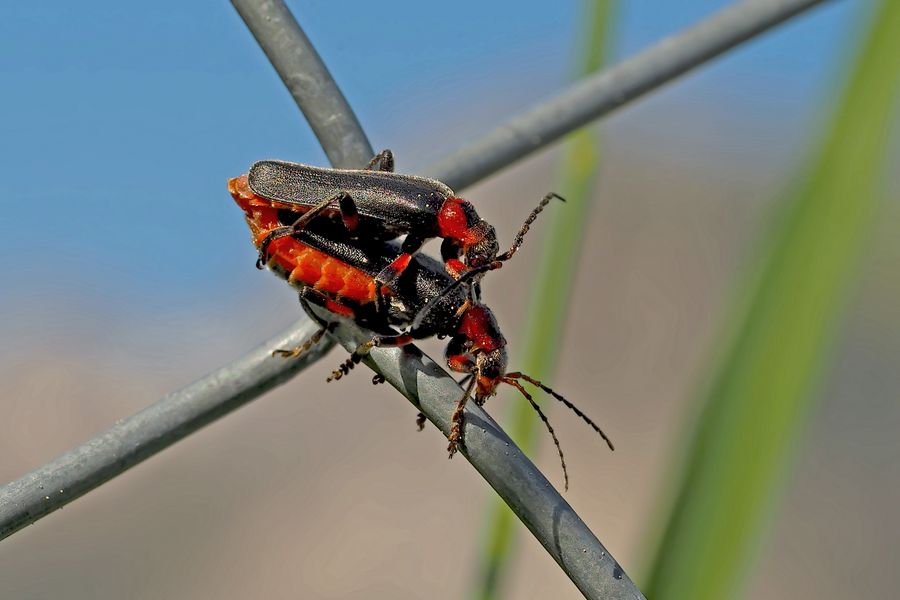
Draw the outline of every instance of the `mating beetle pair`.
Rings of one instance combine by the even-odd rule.
[[[252,166],[249,175],[229,180],[229,191],[244,211],[260,255],[258,266],[266,265],[300,290],[301,303],[321,306],[375,331],[377,335],[361,346],[329,376],[330,381],[348,373],[374,346],[403,346],[419,339],[433,336],[450,337],[445,353],[449,369],[466,374],[466,388],[454,411],[448,449],[452,458],[462,440],[464,406],[473,393],[475,402],[482,405],[502,381],[518,389],[537,412],[553,438],[562,463],[567,489],[568,478],[560,445],[544,413],[522,385],[521,380],[534,384],[568,406],[611,444],[598,426],[567,400],[537,380],[521,373],[507,373],[506,342],[490,309],[481,303],[477,282],[483,272],[496,268],[515,253],[534,218],[553,196],[549,194],[531,214],[508,252],[499,255],[494,228],[478,218],[470,204],[457,198],[441,182],[382,171],[326,169],[265,160]],[[466,207],[465,230],[483,233],[449,236],[449,229],[439,227],[448,204]],[[412,255],[428,237],[444,237],[442,251],[444,267],[423,254]],[[299,348],[274,352],[287,357],[300,355],[321,339],[330,326],[311,314],[323,327]],[[386,150],[369,165],[392,166],[393,158]],[[402,245],[388,241],[404,233],[408,236]],[[400,207],[392,213],[384,214],[392,200]]]
[[[556,194],[545,196],[526,221],[509,252],[499,255],[499,245],[494,227],[482,219],[470,203],[456,196],[449,187],[434,179],[394,173],[394,158],[390,150],[383,150],[362,170],[331,169],[274,160],[259,161],[252,166],[247,177],[249,189],[255,194],[272,202],[273,207],[287,211],[284,226],[290,225],[294,231],[308,228],[336,239],[362,240],[367,243],[392,239],[405,234],[399,255],[375,276],[378,291],[383,287],[390,288],[409,263],[410,258],[429,238],[442,237],[441,254],[447,272],[456,278],[474,268],[488,270],[511,258],[536,216]],[[264,256],[268,245],[275,236],[291,235],[289,230],[281,229],[260,245],[260,258]],[[473,277],[470,288],[475,300],[480,295],[479,278]]]

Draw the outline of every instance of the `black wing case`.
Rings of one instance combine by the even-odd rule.
[[[393,293],[388,297],[390,325],[403,326],[411,323],[422,308],[433,298],[454,282],[441,263],[429,256],[420,253],[414,255],[409,265],[396,283]],[[384,268],[400,255],[400,244],[393,242],[364,244],[357,240],[336,240],[309,230],[302,230],[293,236],[301,242],[338,259],[374,277]],[[451,317],[466,299],[465,286],[458,286],[433,311],[439,320]]]
[[[258,195],[273,201],[310,207],[340,192],[347,192],[354,199],[358,212],[364,217],[381,222],[386,229],[404,233],[414,230],[433,236],[436,232],[436,215],[445,199],[455,196],[453,191],[441,182],[427,178],[380,171],[331,169],[275,160],[263,160],[251,166],[248,179],[251,190]]]

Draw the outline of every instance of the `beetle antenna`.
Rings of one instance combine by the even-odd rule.
[[[610,450],[615,450],[614,445],[604,432],[588,417],[576,406],[565,398],[550,388],[539,381],[527,375],[520,372],[507,373],[503,378],[505,382],[512,384],[511,380],[522,379],[541,389],[563,403],[590,426],[597,433],[605,440]]]
[[[502,380],[512,386],[519,390],[528,401],[541,419],[552,438],[559,456],[564,476],[564,490],[567,491],[569,482],[566,464],[564,458],[563,452],[556,434],[547,417],[533,398],[524,388],[519,382],[514,379],[503,378]]]
[[[492,261],[486,264],[471,268],[466,271],[434,297],[420,310],[415,320],[416,324],[421,324],[425,318],[442,299],[461,286],[478,276],[489,271],[501,268],[504,262],[510,259],[520,248],[530,227],[552,198],[556,198],[564,202],[564,198],[553,192],[546,195],[532,211],[517,234],[511,247],[504,253],[499,255]]]
[[[502,262],[510,259],[518,250],[521,246],[527,233],[539,214],[542,212],[551,199],[555,198],[565,202],[564,198],[553,192],[544,196],[537,206],[532,211],[523,224],[515,238],[513,243],[509,250],[495,259]]]
[[[504,253],[499,255],[490,263],[469,269],[432,299],[422,312],[427,312],[431,306],[457,288],[479,275],[502,267],[502,263],[510,259],[522,245],[525,236],[536,219],[550,201],[555,198],[565,202],[564,197],[552,192],[544,196],[525,221],[517,234],[511,247]]]

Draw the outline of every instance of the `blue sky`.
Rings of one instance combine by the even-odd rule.
[[[123,303],[165,307],[216,292],[252,254],[241,219],[225,193],[225,181],[261,157],[279,157],[324,164],[324,157],[285,90],[231,6],[223,2],[178,2],[128,3],[99,1],[88,3],[14,3],[4,11],[0,68],[4,83],[0,119],[0,157],[6,189],[0,226],[0,265],[14,301],[52,294],[116,295]],[[340,3],[318,1],[289,3],[333,71],[370,134],[374,146],[395,148],[402,168],[412,170],[449,151],[493,123],[551,94],[567,81],[578,28],[579,4],[509,3],[460,1],[452,3],[393,2],[387,8],[368,2]],[[745,120],[793,119],[817,107],[869,3],[837,1],[754,42],[663,93],[677,94],[680,86],[700,86],[711,105],[728,105]],[[613,57],[621,58],[728,5],[723,1],[631,0],[620,4]]]

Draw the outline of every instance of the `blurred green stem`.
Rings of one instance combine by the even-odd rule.
[[[546,229],[537,275],[532,290],[524,339],[525,355],[515,363],[517,369],[547,382],[551,381],[557,365],[558,349],[561,345],[574,277],[578,267],[585,227],[588,222],[598,163],[598,152],[595,130],[585,128],[571,135],[566,147],[559,189],[566,201],[565,205],[551,205],[541,218]],[[492,497],[489,511],[487,532],[477,563],[479,572],[474,597],[484,599],[497,598],[514,556],[513,551],[519,531],[515,526],[516,519],[507,506],[498,499]],[[586,36],[579,75],[583,76],[597,70],[603,65],[613,0],[588,0],[585,9],[588,18]],[[512,409],[510,434],[527,453],[531,454],[535,447],[535,434],[542,425],[527,402],[518,397]]]
[[[897,105],[900,76],[900,1],[886,0],[877,7],[871,26],[809,174],[784,207],[777,227],[763,240],[766,254],[731,322],[733,335],[712,378],[668,523],[657,550],[646,592],[651,599],[717,600],[736,597],[760,543],[765,525],[792,461],[796,443],[810,417],[815,387],[827,363],[829,348],[853,285],[859,256],[873,225],[891,121]]]

